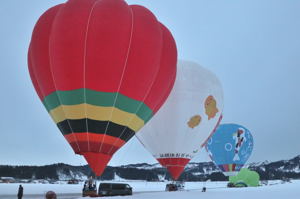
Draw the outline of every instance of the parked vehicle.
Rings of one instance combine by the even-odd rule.
[[[247,184],[243,182],[239,182],[235,183],[229,182],[227,185],[227,187],[231,188],[238,187],[238,188],[243,187],[247,187],[248,185]]]
[[[242,182],[237,182],[236,184],[235,182],[235,187],[248,187],[248,185],[246,183]]]
[[[68,184],[79,184],[79,181],[76,179],[70,179],[72,180],[68,180]]]
[[[99,196],[108,196],[125,195],[132,195],[132,188],[129,184],[119,183],[100,183],[98,193]]]

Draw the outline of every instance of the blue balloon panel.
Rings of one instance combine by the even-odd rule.
[[[216,131],[213,135],[208,141],[206,145],[206,148],[211,158],[216,165],[224,172],[236,172],[240,170],[244,165],[250,156],[252,152],[253,148],[253,138],[249,130],[244,127],[240,125],[234,124],[223,124],[218,127]]]

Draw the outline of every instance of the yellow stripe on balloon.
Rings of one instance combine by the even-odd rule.
[[[229,171],[232,171],[232,166],[234,165],[230,164],[229,165]]]
[[[87,104],[80,104],[78,105],[62,105],[54,109],[49,112],[55,123],[61,122],[67,119],[81,119],[88,118],[93,120],[104,121],[111,121],[115,123],[120,125],[127,126],[136,132],[142,127],[144,126],[144,121],[135,114],[126,112],[114,107],[106,107],[98,106]]]

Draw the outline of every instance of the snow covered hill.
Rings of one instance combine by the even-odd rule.
[[[0,166],[0,177],[12,177],[16,179],[28,179],[32,180],[39,179],[44,179],[49,181],[66,180],[74,179],[83,180],[92,175],[94,175],[88,166],[72,166],[64,164],[53,164],[55,165],[39,166]],[[158,164],[150,164],[143,163],[139,164],[133,164],[114,167],[108,166],[100,179],[105,180],[115,180],[119,179],[134,180],[140,180],[155,181],[170,180],[170,177],[167,171]],[[245,166],[256,171],[260,174],[262,180],[269,180],[289,178],[292,179],[300,179],[300,155],[289,160],[285,160],[273,162],[252,163]],[[204,181],[209,179],[213,181],[223,181],[228,180],[212,162],[205,162],[201,163],[192,163],[188,164],[184,172],[179,179],[187,181]]]
[[[260,175],[262,179],[280,179],[287,178],[296,179],[300,179],[300,155],[288,160],[283,160],[269,163],[271,162],[254,163],[247,165],[251,170],[253,170],[257,171]]]

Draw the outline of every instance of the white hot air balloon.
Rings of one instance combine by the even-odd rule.
[[[186,165],[197,153],[218,125],[222,117],[223,103],[223,92],[221,84],[216,75],[196,63],[187,61],[179,61],[177,65],[177,75],[174,87],[170,95],[164,105],[150,121],[136,136],[144,146],[159,162],[163,166],[167,168],[174,180],[177,180]]]

